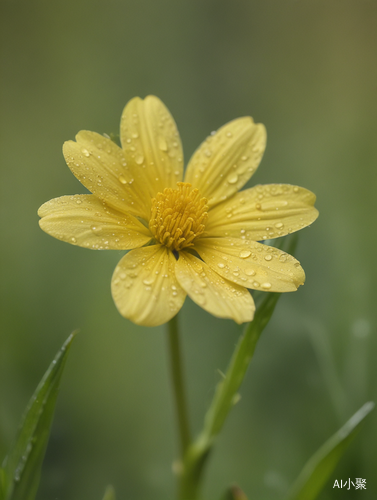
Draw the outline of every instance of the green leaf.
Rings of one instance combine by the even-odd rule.
[[[72,333],[59,351],[39,384],[28,405],[22,419],[17,438],[11,450],[5,459],[3,465],[5,472],[4,500],[34,500],[39,483],[42,464],[47,445],[59,388],[60,379],[63,371],[69,349],[75,334]]]
[[[348,420],[346,424],[333,435],[308,461],[290,490],[286,498],[288,500],[313,500],[317,497],[349,445],[359,431],[362,423],[367,415],[374,409],[374,402],[367,402]]]
[[[106,489],[103,499],[104,500],[116,500],[115,491],[114,489],[110,484]]]
[[[204,434],[207,441],[211,442],[221,430],[230,410],[240,399],[238,392],[254,353],[258,339],[271,317],[277,302],[280,294],[276,293],[267,293],[263,301],[258,308],[253,321],[247,327],[243,335],[238,342],[227,371],[224,378],[217,386],[214,398],[205,418]]]
[[[244,378],[261,334],[271,318],[278,300],[281,294],[261,292],[257,297],[257,303],[256,312],[253,320],[246,328],[243,334],[237,344],[226,373],[223,379],[218,383],[214,397],[210,407],[205,417],[205,423],[203,433],[200,439],[210,444],[216,436],[221,430],[231,408],[239,401],[240,397],[238,391]],[[280,242],[280,247],[289,253],[293,253],[297,245],[298,235],[294,234]]]

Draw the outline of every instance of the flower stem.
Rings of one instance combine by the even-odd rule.
[[[180,459],[181,463],[186,452],[191,442],[186,399],[186,395],[184,386],[183,375],[182,361],[179,343],[179,332],[177,315],[168,322],[168,334],[171,370],[173,389],[178,425],[180,444]]]

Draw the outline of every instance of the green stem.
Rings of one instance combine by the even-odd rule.
[[[168,322],[168,332],[170,359],[172,380],[176,411],[177,417],[180,442],[180,456],[181,464],[191,442],[186,399],[183,377],[182,361],[179,343],[179,332],[177,315]]]

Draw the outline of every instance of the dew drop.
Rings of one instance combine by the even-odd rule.
[[[243,250],[239,253],[239,257],[243,258],[244,259],[250,256],[251,254],[252,253],[248,250]]]
[[[227,178],[227,182],[230,184],[235,184],[238,180],[238,176],[239,175],[235,174],[233,175],[232,175]]]
[[[216,265],[220,268],[222,269],[226,266],[222,263],[220,262]]]
[[[266,282],[262,284],[261,287],[266,290],[269,290],[271,287],[272,285],[270,284],[272,283]]]
[[[245,274],[249,276],[254,276],[256,274],[254,270],[250,268],[246,268],[248,269],[245,269]]]
[[[278,223],[277,224],[276,222],[275,227],[279,229],[283,228],[284,224],[280,222]]]
[[[135,162],[139,165],[141,165],[144,161],[144,157],[142,155],[138,155],[135,159]]]
[[[263,258],[267,261],[271,261],[272,260],[272,256],[271,255],[267,255]]]
[[[77,241],[75,237],[72,237],[71,240],[72,243],[76,243]]]
[[[154,279],[152,278],[147,278],[149,279],[144,279],[143,282],[145,285],[151,285],[154,281]]]
[[[82,149],[82,153],[83,153],[85,157],[89,157],[90,156],[90,152],[86,149],[84,149],[86,148]]]
[[[81,204],[82,202],[82,200],[81,199],[77,199],[76,202],[77,204]]]
[[[118,178],[118,179],[123,185],[127,184],[127,180],[123,174],[121,174]]]

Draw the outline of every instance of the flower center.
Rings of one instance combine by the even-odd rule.
[[[169,188],[165,188],[163,192],[159,192],[156,197],[152,199],[151,217],[149,224],[150,229],[157,241],[164,245],[171,250],[179,251],[186,247],[193,246],[194,239],[203,233],[207,216],[208,207],[206,198],[202,198],[197,188],[193,190],[190,183],[179,182],[176,189]]]

